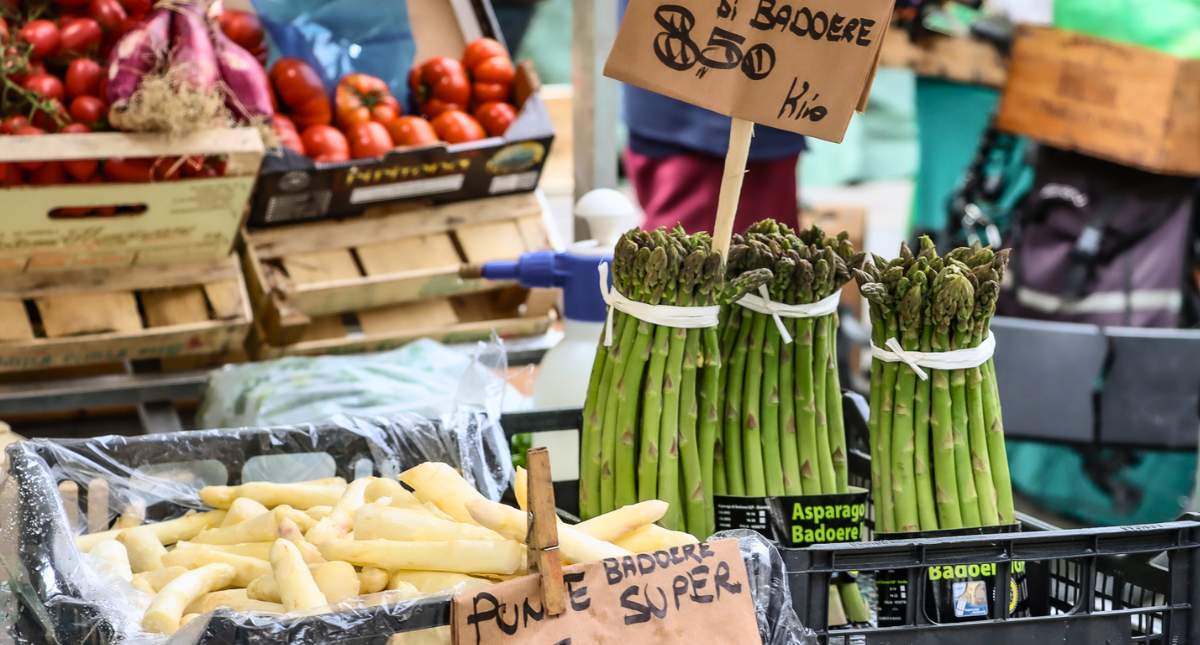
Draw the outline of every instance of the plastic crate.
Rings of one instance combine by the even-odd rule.
[[[1144,643],[1160,645],[1200,644],[1200,618],[1191,610],[1200,600],[1200,516],[1192,514],[1176,522],[1149,525],[1063,530],[1019,513],[1020,533],[814,546],[803,549],[781,548],[788,570],[793,603],[802,623],[816,631],[822,643],[854,645],[986,645],[1015,643],[1081,645]],[[1029,617],[1008,617],[1007,602],[992,603],[992,616],[975,622],[936,624],[924,612],[925,568],[934,565],[995,563],[1002,588],[1009,589],[1012,562],[1025,562]],[[827,629],[827,593],[831,575],[841,572],[866,572],[900,568],[909,572],[909,589],[916,590],[907,603],[906,627]],[[864,450],[866,401],[852,392],[844,397],[851,484],[869,488],[870,459]],[[580,429],[583,414],[578,409],[507,414],[502,423],[506,434]],[[563,509],[577,510],[578,481],[555,482],[556,498]],[[867,536],[871,535],[872,509],[867,510]]]

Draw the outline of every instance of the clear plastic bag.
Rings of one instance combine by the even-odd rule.
[[[801,623],[793,607],[785,563],[777,548],[763,536],[753,530],[740,529],[720,532],[712,536],[710,540],[737,539],[747,570],[756,616],[763,645],[818,645],[816,633]]]
[[[14,444],[8,448],[9,472],[0,483],[0,558],[12,589],[21,600],[15,633],[29,642],[48,642],[47,633],[61,643],[106,642],[163,643],[167,638],[140,632],[141,615],[150,599],[125,581],[94,566],[91,556],[78,551],[57,484],[65,479],[77,482],[86,509],[88,485],[99,477],[109,485],[110,521],[136,501],[145,505],[147,519],[158,522],[203,507],[196,491],[204,484],[240,483],[245,472],[268,472],[283,476],[274,479],[310,479],[338,475],[349,480],[360,474],[391,475],[428,460],[452,464],[487,497],[498,500],[513,476],[506,439],[496,420],[480,411],[464,408],[438,422],[407,414],[383,418],[339,417],[321,423],[258,429],[214,430],[131,437],[116,436],[64,441],[35,440]],[[316,615],[280,619],[220,611],[177,633],[170,643],[287,642],[334,642],[334,637],[361,642],[385,642],[389,632],[420,624],[413,616],[423,616],[430,625],[440,624],[437,598],[403,602],[383,595],[373,599],[381,604]],[[303,472],[278,460],[281,453],[307,460]]]
[[[211,374],[197,418],[199,428],[267,426],[307,422],[336,415],[385,416],[401,412],[434,418],[440,417],[462,406],[486,410],[497,415],[502,405],[507,409],[520,409],[526,398],[504,383],[505,351],[499,339],[477,343],[472,355],[429,339],[421,339],[389,352],[345,356],[290,357],[269,361],[228,366]]]

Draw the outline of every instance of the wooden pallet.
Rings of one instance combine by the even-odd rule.
[[[361,217],[343,221],[317,222],[243,233],[243,263],[257,317],[258,332],[266,344],[282,346],[308,340],[342,314],[383,310],[393,305],[437,298],[444,304],[448,297],[503,289],[508,283],[462,278],[458,274],[463,265],[517,257],[526,251],[550,247],[541,197],[537,192],[436,206],[380,208]],[[440,328],[447,320],[447,304],[438,315],[428,310],[435,325],[423,325],[417,308],[400,308],[391,316],[396,324],[413,329]],[[369,331],[380,316],[368,313],[362,328]]]
[[[1003,54],[992,44],[969,37],[953,37],[936,34],[931,34],[914,43],[905,29],[893,28],[888,31],[880,51],[880,65],[887,67],[900,67],[910,69],[919,75],[939,79],[995,88],[1003,87],[1006,79],[1008,62]]]
[[[140,183],[99,183],[35,186],[26,185],[0,189],[0,200],[4,205],[0,226],[0,272],[5,278],[14,273],[100,268],[221,262],[232,251],[264,153],[261,137],[255,128],[209,130],[188,137],[170,138],[164,135],[113,132],[0,137],[0,162],[99,159],[117,157],[162,159],[164,164],[183,156],[222,156],[226,163],[224,176]],[[70,216],[63,209],[103,206],[119,207],[118,213],[110,216]]]
[[[26,273],[7,276],[0,287],[0,372],[44,370],[144,359],[181,360],[185,357],[223,354],[240,349],[253,320],[248,295],[236,257],[231,256],[221,261],[197,265],[80,270],[46,273]]]
[[[493,332],[502,337],[525,336],[545,333],[555,319],[555,313],[543,301],[529,299],[527,290],[518,286],[486,292],[411,302],[313,319],[296,340],[280,344],[271,342],[260,326],[256,326],[249,345],[252,357],[258,360],[285,356],[356,353],[388,350],[420,338],[430,338],[444,342],[465,342],[489,338]]]

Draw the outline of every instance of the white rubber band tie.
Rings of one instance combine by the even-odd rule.
[[[759,295],[747,294],[737,301],[739,305],[758,313],[771,315],[780,333],[785,344],[790,344],[793,340],[782,322],[782,318],[814,318],[821,317],[835,313],[840,302],[841,294],[840,289],[819,301],[812,303],[790,305],[770,300],[766,285],[760,285],[759,290]]]
[[[614,286],[610,286],[608,279],[609,269],[607,261],[598,265],[599,280],[601,293],[608,307],[605,324],[604,345],[612,346],[614,310],[622,312],[648,323],[670,327],[688,329],[710,328],[719,326],[720,306],[687,306],[655,305],[631,300],[619,292]]]
[[[994,355],[996,341],[990,329],[988,335],[977,347],[943,352],[924,352],[904,350],[895,337],[887,338],[884,349],[872,344],[872,357],[885,362],[895,363],[899,362],[904,363],[922,380],[928,380],[929,376],[922,368],[942,370],[969,369],[982,365]]]

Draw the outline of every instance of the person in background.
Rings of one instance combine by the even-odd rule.
[[[625,158],[625,170],[645,214],[644,229],[680,224],[689,232],[712,231],[714,223],[730,128],[730,118],[699,107],[631,86],[624,86],[623,116],[630,133]],[[734,232],[741,232],[757,220],[772,218],[796,227],[798,207],[797,164],[805,145],[803,136],[763,126],[756,126],[734,226]]]

